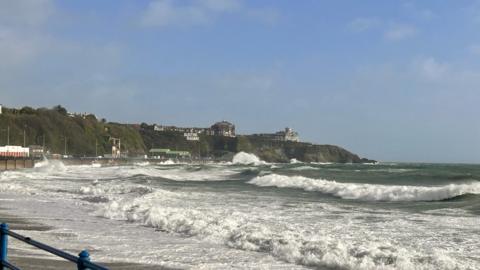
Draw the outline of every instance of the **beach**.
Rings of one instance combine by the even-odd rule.
[[[77,269],[76,264],[62,259],[46,252],[42,255],[40,252],[38,255],[40,257],[32,257],[27,254],[22,254],[22,250],[18,249],[18,245],[25,246],[23,243],[9,236],[9,245],[8,254],[9,262],[21,269],[46,270]],[[28,236],[30,231],[34,231],[38,232],[51,230],[53,228],[30,220],[29,220],[3,212],[0,207],[0,222],[9,224],[9,229],[16,232],[21,231],[26,236]],[[148,270],[159,269],[174,269],[172,268],[167,268],[156,265],[145,265],[130,263],[123,263],[121,262],[113,263],[94,262],[109,268],[122,270],[123,269],[143,270],[142,269]],[[60,249],[62,247],[55,247]]]

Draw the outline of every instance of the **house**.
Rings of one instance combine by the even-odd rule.
[[[293,129],[287,127],[284,131],[279,131],[273,134],[269,133],[258,134],[254,134],[254,136],[258,136],[269,140],[276,141],[285,141],[300,142],[299,137],[297,132],[293,131]]]
[[[210,127],[209,135],[218,136],[231,137],[235,137],[235,125],[227,121],[222,121],[216,123]]]
[[[38,145],[30,145],[29,148],[29,153],[31,157],[36,158],[40,158],[44,156],[44,148],[42,146]]]

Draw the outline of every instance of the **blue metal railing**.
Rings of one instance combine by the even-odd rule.
[[[107,270],[109,269],[89,261],[90,259],[89,254],[87,250],[80,252],[78,257],[63,251],[34,240],[28,237],[21,235],[9,230],[8,226],[5,222],[0,225],[0,270],[10,269],[15,270],[20,270],[19,268],[13,265],[8,262],[7,254],[8,244],[8,236],[10,236],[21,241],[45,251],[60,257],[77,264],[78,270]]]

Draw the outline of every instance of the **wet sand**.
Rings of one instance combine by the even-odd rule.
[[[49,257],[53,256],[45,252],[45,258],[41,258],[25,256],[21,254],[22,252],[14,247],[10,246],[8,253],[8,261],[21,269],[30,270],[28,269],[37,270],[70,270],[68,269],[76,270],[77,268],[75,264],[65,260],[50,259]],[[27,231],[47,231],[53,228],[46,225],[27,220],[24,218],[19,217],[2,212],[0,207],[0,223],[8,223],[9,227],[12,231],[18,230]],[[94,261],[97,263],[110,269],[129,270],[150,270],[157,269],[162,270],[173,269],[171,268],[166,268],[159,265],[150,265],[116,262],[111,262],[105,263]],[[9,239],[9,243],[15,240],[14,244],[19,242],[17,240]]]

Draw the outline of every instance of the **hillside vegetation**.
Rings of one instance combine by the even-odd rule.
[[[21,109],[12,109],[4,108],[3,112],[0,116],[0,144],[3,145],[7,144],[8,128],[10,132],[10,145],[24,145],[24,132],[25,134],[25,145],[45,145],[46,149],[53,153],[66,154],[76,156],[94,156],[97,148],[97,154],[102,155],[111,153],[111,146],[110,137],[119,137],[122,141],[122,150],[130,152],[132,154],[143,154],[145,150],[142,138],[137,130],[132,126],[114,123],[107,123],[104,121],[98,121],[94,115],[86,115],[82,116],[78,115],[69,116],[65,108],[58,106],[51,109],[42,108],[36,109],[25,107]]]

